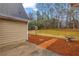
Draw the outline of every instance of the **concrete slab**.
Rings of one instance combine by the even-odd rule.
[[[39,47],[34,44],[27,42],[23,45],[19,46],[12,49],[7,48],[10,50],[6,50],[0,53],[1,56],[59,56],[59,54],[52,52],[46,49],[42,48]]]

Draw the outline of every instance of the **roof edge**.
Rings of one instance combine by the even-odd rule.
[[[29,20],[21,18],[12,16],[6,15],[0,13],[0,19],[8,20],[13,21],[11,20],[16,21],[25,22],[29,22],[27,21]]]

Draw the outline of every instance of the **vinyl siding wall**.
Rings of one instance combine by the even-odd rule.
[[[28,39],[27,34],[27,32],[28,28],[27,30],[28,26],[27,23],[23,22],[15,21],[6,20],[0,19],[0,45],[5,44],[9,44],[11,42],[24,42]]]

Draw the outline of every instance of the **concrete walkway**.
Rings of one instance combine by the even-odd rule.
[[[57,40],[56,38],[55,40],[53,39],[46,41],[38,45],[38,46],[43,48],[47,48]]]
[[[0,55],[5,56],[59,56],[59,54],[55,53],[43,48],[41,48],[31,43],[27,42],[23,45],[19,46],[12,49],[7,48],[9,49],[1,52],[0,51]],[[0,47],[0,49],[1,49],[1,48]],[[4,47],[4,49],[5,49],[5,48]]]

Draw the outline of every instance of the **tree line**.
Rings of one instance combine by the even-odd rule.
[[[31,20],[29,23],[29,29],[34,29],[34,26],[38,26],[38,29],[43,29],[56,28],[69,28],[74,29],[75,28],[79,28],[78,24],[79,26],[79,9],[77,8],[75,8],[71,7],[71,4],[65,3],[38,3],[36,4],[37,12],[36,10],[33,14],[32,12],[30,18],[34,20]],[[35,17],[36,15],[36,19]]]

